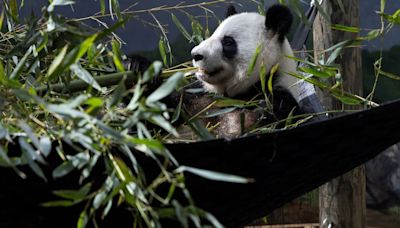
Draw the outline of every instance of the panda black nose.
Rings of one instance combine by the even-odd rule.
[[[205,56],[198,54],[197,54],[193,55],[194,62],[195,61],[199,61],[203,59],[204,57]]]

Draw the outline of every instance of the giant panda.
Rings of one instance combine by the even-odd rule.
[[[261,66],[265,67],[266,72],[270,72],[273,67],[278,65],[278,72],[272,76],[273,90],[269,95],[272,105],[272,113],[245,111],[244,126],[238,127],[243,111],[228,114],[219,119],[221,126],[218,134],[226,136],[236,136],[246,128],[251,127],[252,123],[257,119],[267,122],[277,121],[285,118],[289,115],[322,111],[313,87],[290,75],[289,72],[296,72],[297,64],[290,56],[295,56],[286,36],[292,23],[293,17],[289,9],[285,6],[277,4],[268,8],[265,16],[255,13],[238,13],[232,5],[228,7],[226,19],[221,23],[211,36],[192,49],[191,53],[193,60],[193,65],[198,69],[195,75],[207,92],[223,95],[232,98],[251,99],[261,92],[260,74]],[[261,48],[254,69],[249,75],[248,70],[257,48]],[[268,73],[266,82],[270,77]]]
[[[293,17],[289,9],[285,6],[277,4],[268,8],[265,16],[252,12],[238,13],[232,5],[228,7],[225,20],[219,25],[211,36],[192,49],[193,66],[197,68],[195,76],[200,87],[204,89],[204,93],[196,94],[187,93],[183,88],[178,95],[172,95],[172,107],[177,105],[176,97],[183,97],[183,106],[189,117],[199,114],[214,101],[216,97],[221,96],[243,100],[260,100],[260,106],[256,108],[243,108],[209,118],[202,118],[201,122],[203,126],[210,126],[215,136],[221,138],[234,138],[250,132],[255,127],[279,121],[291,115],[321,111],[321,107],[312,86],[311,86],[288,74],[296,71],[297,66],[293,58],[287,58],[293,55],[293,51],[286,37],[292,23]],[[267,89],[267,100],[261,92],[260,74],[261,66],[265,67],[266,81],[270,80],[269,71],[278,64],[278,69],[272,78],[273,86],[272,94]],[[252,72],[248,76],[248,70],[257,48],[261,48]],[[216,112],[221,108],[213,107],[207,112]]]

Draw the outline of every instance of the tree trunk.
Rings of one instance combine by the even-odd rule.
[[[360,228],[366,227],[365,179],[365,173],[364,166],[360,166],[352,171],[327,183],[319,188],[320,208],[320,227]],[[341,72],[344,90],[355,94],[362,95],[362,83],[361,50],[358,48],[346,48],[336,62],[341,66]],[[329,53],[322,53],[322,51],[342,41],[357,38],[357,33],[352,33],[332,30],[329,23],[319,13],[314,23],[314,53],[315,61],[323,59],[327,59]],[[339,6],[338,1],[329,0],[325,0],[322,5],[323,9],[330,18],[332,24],[338,24],[348,26],[359,27],[359,0],[350,0],[342,1],[344,7],[344,13]],[[348,106],[344,107],[325,92],[320,93],[322,102],[327,109],[338,109],[343,108],[350,109],[355,107]]]

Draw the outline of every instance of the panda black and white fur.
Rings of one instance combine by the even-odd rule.
[[[286,37],[292,23],[292,15],[289,9],[282,5],[274,5],[267,9],[266,16],[255,13],[237,13],[232,5],[227,9],[227,18],[222,22],[211,36],[192,49],[193,65],[198,68],[196,76],[202,83],[202,85],[207,92],[219,94],[232,98],[249,99],[261,91],[260,74],[261,65],[264,65],[268,73],[277,63],[279,66],[278,71],[273,80],[273,92],[271,96],[272,100],[273,112],[268,115],[250,111],[245,111],[245,128],[251,126],[251,122],[257,119],[264,119],[264,123],[271,122],[286,118],[291,112],[298,114],[313,111],[305,110],[302,106],[309,109],[309,105],[304,105],[302,100],[307,93],[315,93],[312,87],[305,89],[303,82],[287,73],[296,71],[297,65],[295,61],[287,56],[293,56],[293,51]],[[239,114],[243,115],[243,110],[239,113],[231,113],[220,118],[222,135],[226,137],[238,135]],[[251,76],[247,73],[250,63],[259,45],[261,50]],[[246,125],[246,118],[250,120]],[[315,98],[315,94],[311,94]]]
[[[298,79],[287,73],[296,71],[296,62],[286,56],[293,56],[293,51],[286,37],[292,23],[292,15],[289,9],[282,5],[274,5],[267,9],[266,16],[255,13],[237,13],[234,7],[230,6],[227,11],[227,18],[222,22],[211,36],[192,49],[193,65],[199,69],[195,74],[205,90],[206,94],[189,95],[184,92],[184,108],[189,115],[195,115],[213,102],[213,97],[209,94],[216,94],[238,99],[247,100],[261,94],[260,72],[261,66],[265,66],[266,72],[270,72],[273,66],[279,64],[278,72],[273,78],[273,93],[269,94],[273,109],[269,113],[262,109],[240,109],[211,118],[202,119],[203,125],[215,125],[214,134],[218,137],[231,138],[239,136],[256,126],[284,119],[290,114],[298,114],[310,111],[302,109],[302,100],[304,96],[304,89]],[[247,74],[250,63],[259,45],[261,50],[251,75]],[[217,106],[208,111],[218,111]],[[262,96],[258,97],[263,100]]]
[[[292,15],[287,7],[280,5],[273,5],[268,9],[265,17],[257,13],[242,13],[230,15],[222,22],[210,37],[192,49],[193,65],[199,69],[196,73],[196,77],[202,81],[204,87],[207,91],[225,95],[229,97],[235,97],[245,93],[253,89],[251,88],[259,82],[260,65],[264,64],[268,73],[274,65],[279,64],[279,74],[274,83],[274,88],[281,88],[287,90],[295,99],[300,97],[300,89],[298,88],[297,79],[287,74],[287,72],[296,72],[296,62],[286,56],[293,56],[293,52],[288,41],[285,36],[289,31],[292,21]],[[251,75],[247,75],[250,62],[254,55],[259,44],[261,47],[261,51],[259,55],[254,69]],[[228,12],[236,12],[231,8]]]
[[[237,13],[231,6],[227,13],[232,13],[218,26],[213,35],[192,49],[191,53],[193,57],[193,65],[199,69],[196,73],[196,77],[203,83],[203,87],[209,92],[225,95],[229,97],[238,97],[254,89],[253,87],[259,83],[260,79],[259,75],[261,66],[263,63],[268,73],[271,69],[275,64],[279,64],[278,76],[275,77],[274,84],[274,90],[287,91],[298,104],[302,91],[297,79],[287,73],[296,71],[296,62],[286,56],[293,56],[293,52],[288,41],[285,36],[288,32],[292,23],[292,15],[288,8],[282,5],[273,5],[268,9],[265,17],[257,13]],[[251,75],[247,75],[250,62],[254,55],[259,44],[261,47],[261,51],[257,59],[257,62]]]

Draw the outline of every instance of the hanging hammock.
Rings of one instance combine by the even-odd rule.
[[[238,175],[255,179],[254,183],[243,185],[212,181],[194,176],[186,177],[186,183],[195,201],[200,207],[210,211],[228,227],[244,225],[258,218],[263,216],[298,197],[368,161],[390,146],[400,141],[400,100],[376,108],[308,124],[288,130],[236,139],[231,141],[217,140],[184,144],[173,144],[167,145],[177,160],[184,165]]]

